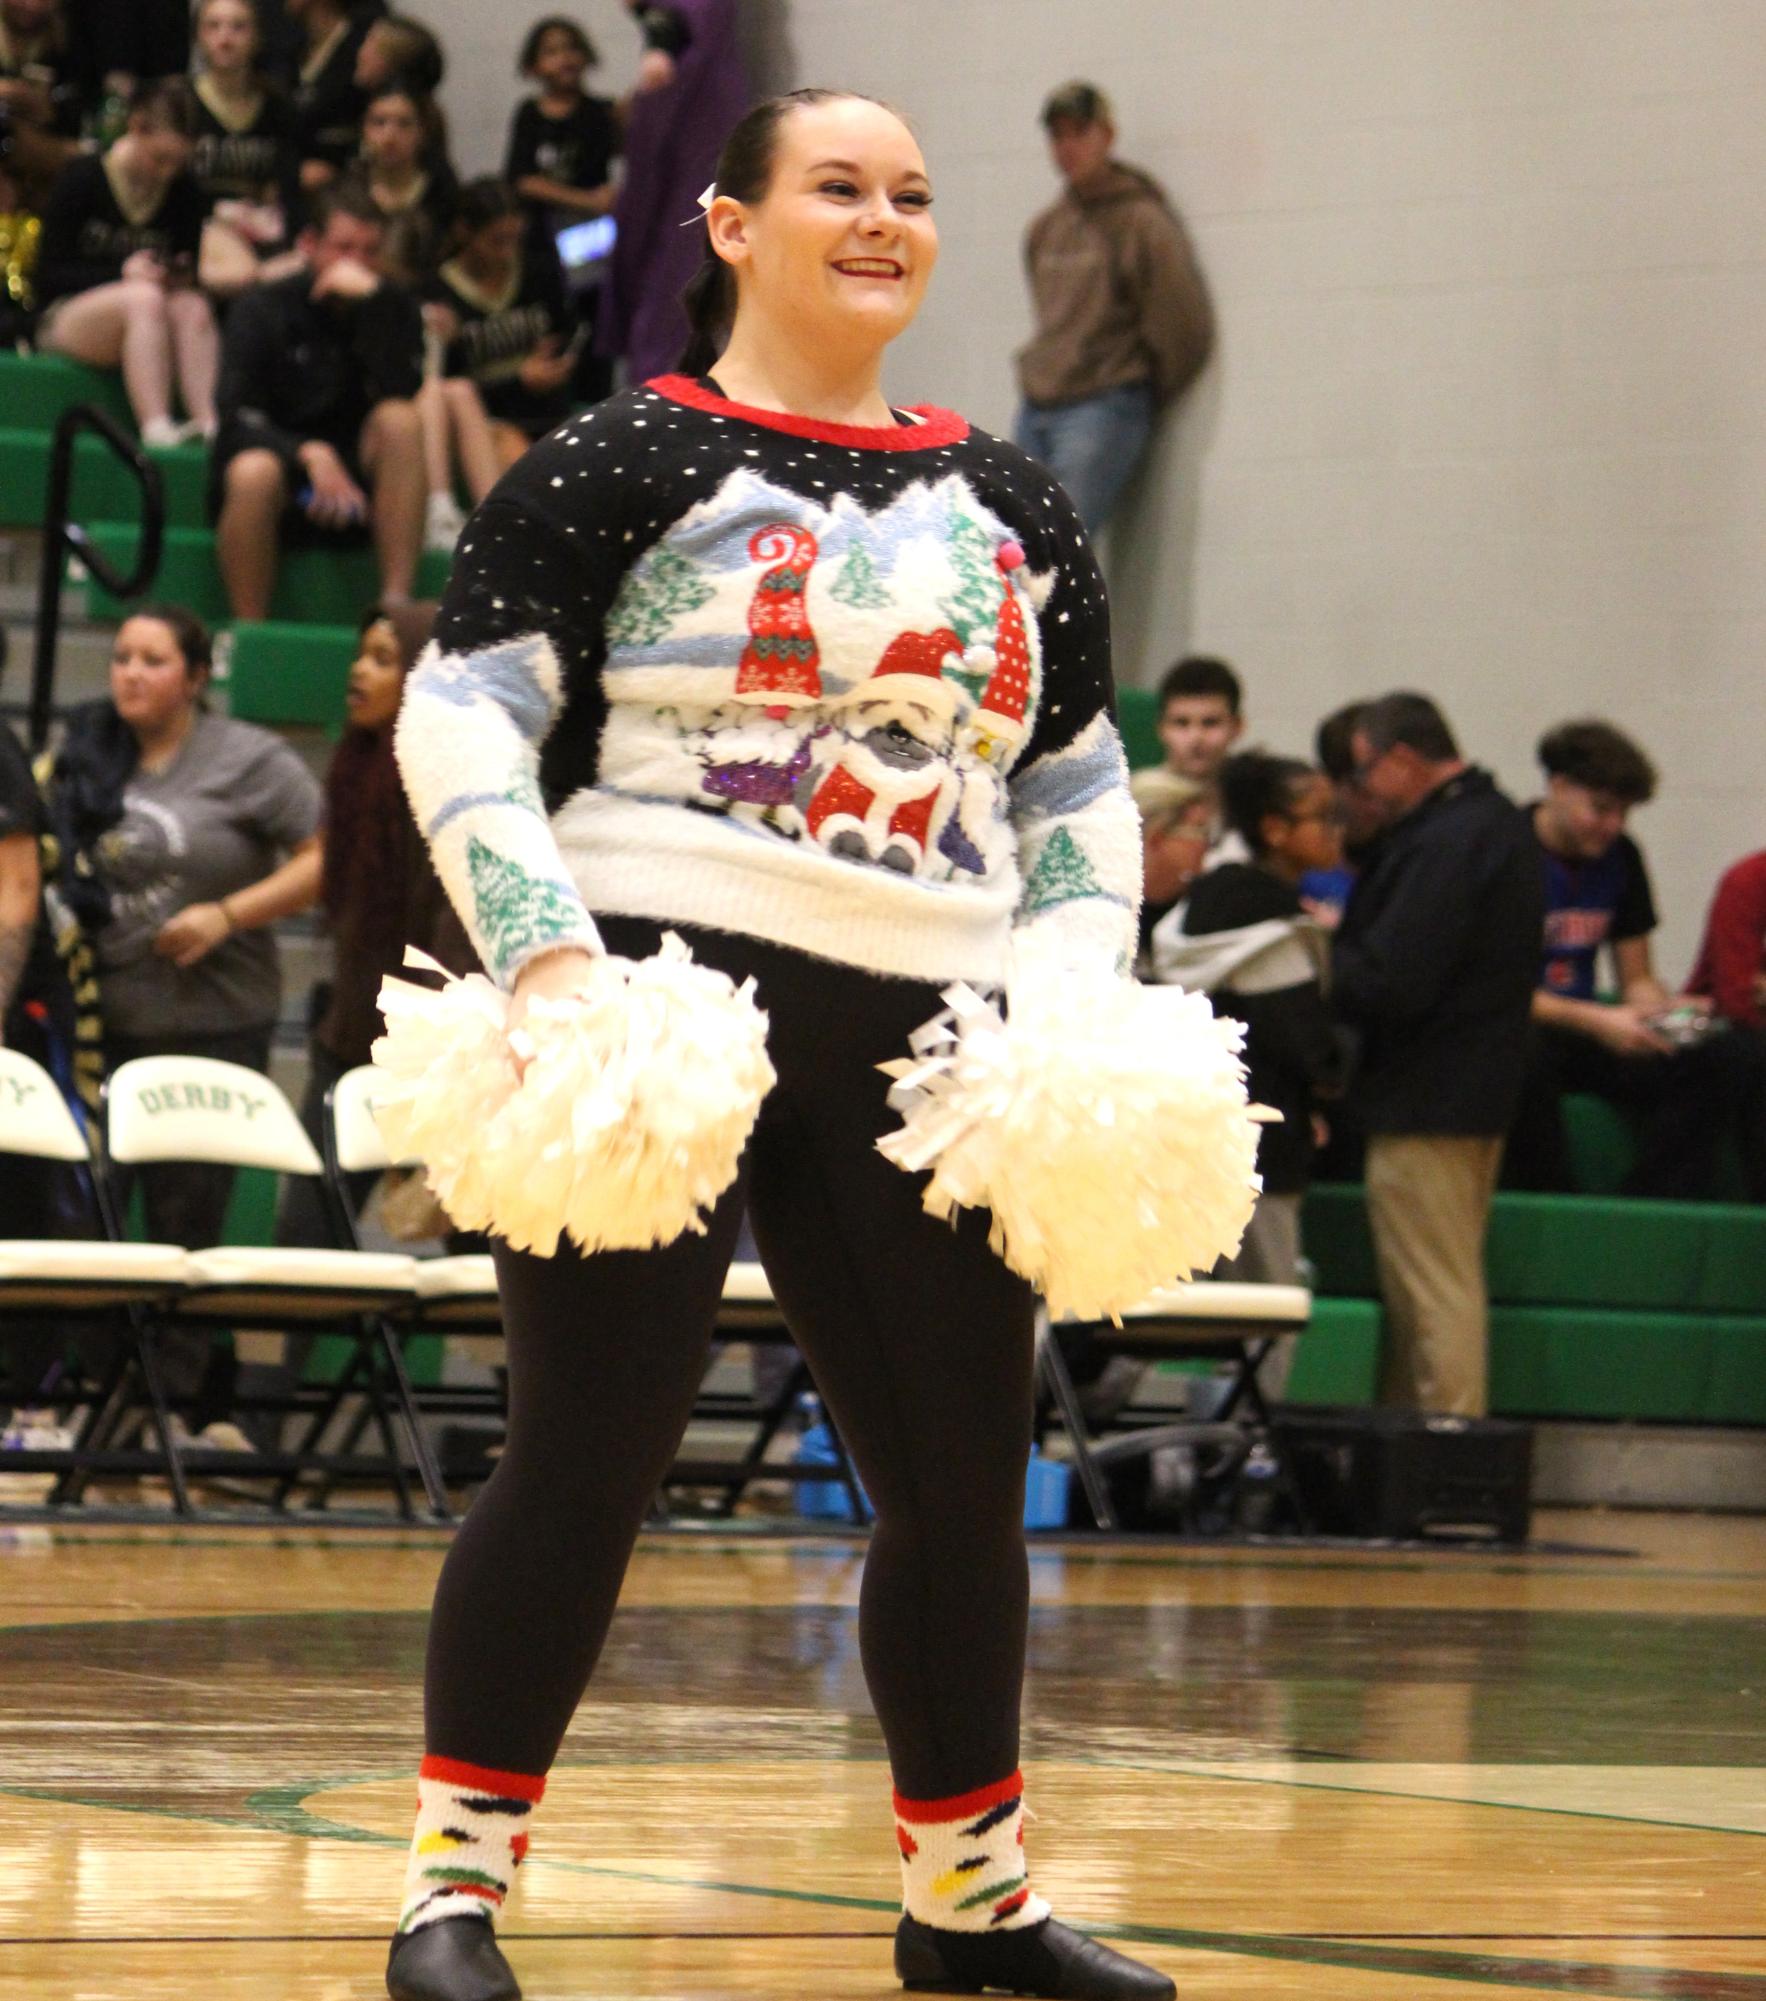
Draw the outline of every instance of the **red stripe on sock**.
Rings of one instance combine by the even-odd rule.
[[[1021,1772],[1014,1771],[1010,1776],[989,1786],[966,1793],[937,1800],[916,1801],[906,1798],[898,1790],[894,1794],[894,1809],[899,1818],[913,1824],[921,1824],[971,1818],[1016,1796],[1023,1790]]]
[[[918,1853],[918,1846],[906,1829],[898,1824],[896,1829],[899,1846],[904,1859],[910,1859]]]
[[[419,1777],[471,1789],[480,1792],[529,1801],[536,1804],[543,1798],[546,1782],[545,1775],[535,1776],[486,1768],[429,1754],[420,1765]]]
[[[995,1906],[993,1916],[995,1921],[1010,1915],[1024,1906],[1030,1894],[1027,1886]]]
[[[529,1850],[529,1836],[524,1832],[515,1836],[510,1844],[514,1863],[518,1866],[524,1860]]]

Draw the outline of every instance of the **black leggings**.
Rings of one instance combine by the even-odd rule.
[[[875,1151],[875,1138],[896,1125],[876,1063],[907,1053],[907,1035],[939,1010],[936,986],[864,973],[729,933],[688,933],[696,959],[757,982],[779,1080],[763,1107],[737,1180],[699,1234],[651,1252],[539,1257],[494,1246],[507,1333],[510,1405],[506,1450],[455,1538],[439,1580],[429,1637],[425,1729],[431,1754],[534,1775],[548,1770],[600,1653],[635,1536],[677,1449],[701,1382],[722,1288],[744,1207],[777,1299],[877,1510],[860,1597],[861,1658],[898,1789],[913,1798],[941,1798],[987,1785],[1015,1770],[1028,1596],[1021,1504],[1032,1421],[1033,1293],[987,1248],[988,1216],[965,1211],[955,1229],[921,1210],[922,1176],[905,1174]],[[655,950],[659,926],[613,918],[602,924],[608,950],[634,957]]]

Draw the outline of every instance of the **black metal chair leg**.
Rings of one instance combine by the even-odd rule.
[[[183,1469],[176,1452],[170,1422],[170,1414],[157,1361],[152,1349],[152,1330],[144,1322],[135,1327],[135,1341],[139,1364],[149,1397],[152,1420],[172,1490],[175,1513],[187,1517],[194,1513]]]
[[[1119,1525],[1105,1482],[1095,1462],[1074,1385],[1052,1333],[1045,1305],[1038,1304],[1036,1321],[1037,1360],[1066,1428],[1083,1492],[1097,1528],[1113,1532]]]
[[[421,1429],[414,1392],[396,1330],[383,1318],[378,1324],[383,1350],[392,1375],[395,1401],[409,1437],[417,1470],[432,1514],[439,1520],[447,1521],[453,1519],[443,1482],[431,1448]]]

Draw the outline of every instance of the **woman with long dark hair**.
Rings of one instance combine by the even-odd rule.
[[[438,868],[488,970],[513,995],[507,1024],[516,1057],[597,990],[604,959],[647,962],[671,929],[704,968],[756,985],[776,1077],[737,1169],[703,1225],[647,1251],[495,1248],[511,1371],[508,1445],[447,1555],[430,1628],[419,1814],[387,1984],[396,2001],[503,2001],[519,1992],[490,1925],[527,1847],[529,1818],[602,1646],[633,1541],[694,1403],[744,1208],[773,1287],[877,1509],[858,1616],[862,1661],[888,1749],[895,1794],[877,1816],[904,1872],[896,1972],[923,1991],[1169,1998],[1173,1983],[1055,1922],[1025,1869],[1018,1724],[1029,1596],[1021,1511],[1032,1413],[1034,1291],[990,1246],[986,1216],[939,1220],[878,1144],[892,1123],[880,1062],[903,1055],[953,979],[992,986],[1040,967],[1048,993],[1093,981],[1131,996],[1141,847],[1112,705],[1105,591],[1070,501],[1035,462],[946,409],[891,407],[879,384],[884,350],[914,319],[938,254],[931,185],[914,135],[886,106],[845,92],[805,91],[761,105],[735,128],[718,164],[685,366],[577,417],[521,458],[467,525],[431,652],[411,680],[399,733],[400,768]]]

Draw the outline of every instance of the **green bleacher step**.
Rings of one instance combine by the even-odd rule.
[[[1310,1406],[1357,1405],[1371,1403],[1377,1395],[1381,1354],[1382,1316],[1378,1303],[1370,1299],[1336,1298],[1314,1295],[1310,1324],[1299,1337],[1283,1401]]]
[[[98,369],[55,355],[0,350],[0,416],[9,427],[50,432],[64,410],[79,403],[93,404],[133,430],[133,420],[119,370]]]
[[[228,708],[233,716],[272,726],[306,725],[336,731],[344,723],[344,699],[350,667],[357,653],[357,625],[319,626],[267,621],[239,623],[233,629],[233,651],[228,690]]]
[[[362,610],[378,596],[378,567],[371,548],[302,548],[283,552],[271,608],[274,621],[307,625],[356,626]],[[166,531],[159,571],[145,595],[184,606],[211,625],[228,623],[230,611],[214,556],[215,536],[206,530],[178,527]],[[133,561],[138,539],[134,525],[97,521],[90,526],[93,545],[113,564],[125,568]],[[439,596],[448,572],[449,556],[440,552],[426,552],[419,567],[417,596]],[[125,615],[126,607],[94,582],[86,588],[87,617],[111,622]]]
[[[141,512],[140,489],[132,469],[117,457],[106,442],[87,433],[76,444],[70,512],[74,521],[133,521]],[[23,528],[42,526],[53,438],[50,431],[0,428],[0,525]],[[202,444],[194,443],[168,449],[150,449],[149,455],[161,469],[169,524],[199,529],[206,525],[207,454]]]

